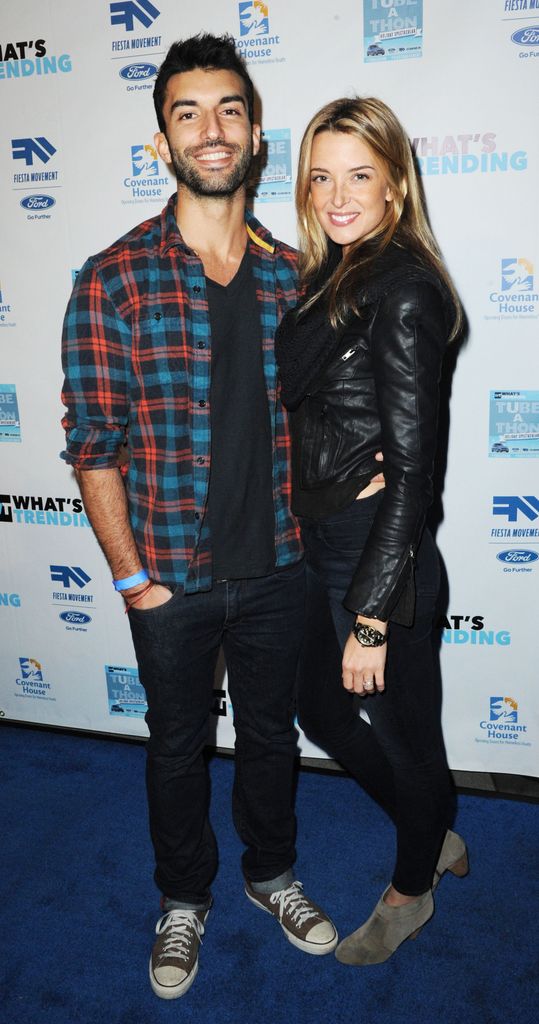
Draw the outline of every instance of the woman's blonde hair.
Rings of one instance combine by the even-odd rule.
[[[366,283],[377,259],[392,240],[405,249],[410,250],[438,275],[450,291],[455,307],[455,320],[451,336],[455,337],[461,326],[462,315],[459,301],[427,219],[423,195],[410,143],[402,126],[390,108],[377,98],[341,98],[326,105],[314,115],[307,127],[301,143],[296,190],[296,200],[300,246],[300,273],[303,285],[315,287],[304,308],[311,305],[323,294],[327,296],[331,323],[335,327],[343,323],[349,309],[357,313],[358,283]],[[386,205],[385,213],[381,221],[373,230],[353,244],[330,278],[317,288],[316,280],[328,257],[328,239],[314,212],[311,196],[311,156],[314,138],[323,132],[352,134],[371,148],[381,167],[393,197]]]

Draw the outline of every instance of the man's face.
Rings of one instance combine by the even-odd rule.
[[[232,71],[197,69],[172,76],[167,85],[163,110],[167,133],[156,133],[155,144],[162,159],[167,163],[172,163],[178,181],[196,196],[220,198],[233,195],[244,183],[248,175],[253,155],[259,151],[260,127],[249,122],[244,85],[241,77]]]

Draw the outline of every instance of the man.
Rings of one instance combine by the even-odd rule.
[[[284,413],[277,399],[273,338],[278,321],[295,299],[295,253],[268,233],[245,209],[246,179],[260,143],[260,126],[253,123],[253,86],[231,38],[201,35],[172,46],[156,80],[154,100],[160,130],[154,138],[161,159],[174,167],[179,189],[160,216],[147,221],[86,263],[80,273],[66,315],[64,334],[66,461],[75,468],[87,512],[127,607],[141,678],[148,700],[147,791],[156,865],[155,880],[162,893],[162,911],[150,963],[150,982],[158,996],[170,999],[185,994],[197,974],[199,944],[212,901],[210,887],[217,865],[215,840],[208,819],[208,777],[203,759],[218,651],[223,645],[236,734],[233,820],[246,848],[243,858],[246,895],[256,906],[275,915],[290,942],[308,953],[328,954],[338,943],[334,924],[303,892],[293,873],[295,828],[293,783],[296,736],[293,723],[293,686],[302,632],[304,580],[298,531],[289,510],[289,446]],[[124,482],[118,464],[118,453],[126,441],[128,453]]]

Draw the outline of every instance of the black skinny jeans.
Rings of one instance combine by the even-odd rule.
[[[416,609],[413,627],[390,624],[384,692],[360,698],[343,689],[341,674],[342,650],[349,636],[355,617],[342,604],[384,491],[358,501],[321,522],[305,518],[300,519],[307,563],[307,623],[298,694],[299,721],[307,736],[340,762],[393,819],[397,832],[397,857],[392,883],[404,895],[419,896],[431,887],[435,867],[446,830],[450,826],[454,811],[453,789],[446,759],[441,727],[441,696],[432,643],[432,622],[439,583],[439,561],[431,534],[425,530],[416,558]],[[371,725],[359,716],[359,706],[367,711]]]

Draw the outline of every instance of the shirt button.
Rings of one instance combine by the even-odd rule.
[[[201,291],[201,287],[197,285],[196,284],[193,288],[193,292],[198,295]]]
[[[200,515],[197,511],[194,516],[196,521],[200,519]]]
[[[198,457],[196,461],[197,461],[197,464],[202,465],[204,462],[204,458],[202,457]]]
[[[154,315],[154,320],[159,321],[162,319],[162,314],[158,312],[157,311]]]
[[[204,400],[200,400],[198,403],[199,407],[205,407],[206,405],[206,401]]]
[[[205,347],[205,343],[201,341],[200,340],[197,344],[197,347],[200,349],[204,349]]]

